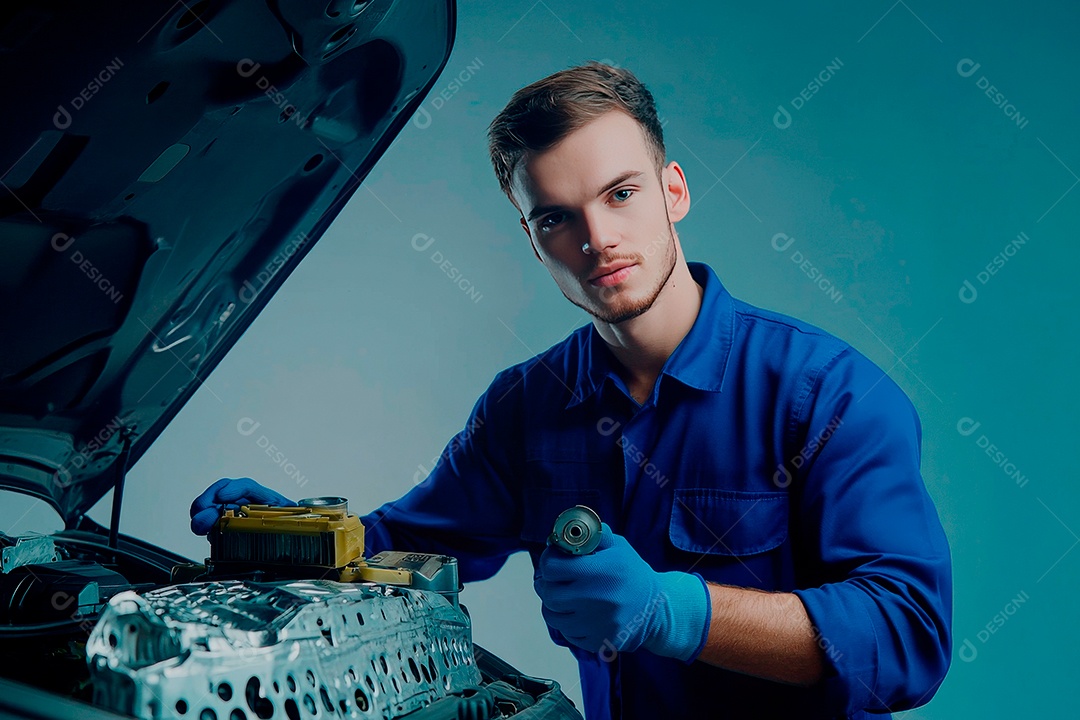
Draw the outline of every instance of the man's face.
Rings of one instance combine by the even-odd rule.
[[[612,110],[575,131],[547,151],[526,158],[515,173],[513,191],[523,215],[521,222],[536,252],[567,299],[604,322],[618,323],[642,314],[652,306],[673,271],[677,255],[672,225],[685,215],[690,201],[681,169],[672,161],[659,179],[641,127],[628,114]],[[582,252],[588,242],[589,253]]]

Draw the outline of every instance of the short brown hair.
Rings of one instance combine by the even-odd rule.
[[[612,110],[625,112],[639,123],[655,162],[658,176],[664,165],[666,155],[661,124],[658,119],[653,96],[631,71],[590,60],[585,64],[557,72],[518,90],[489,126],[489,151],[494,170],[502,190],[517,208],[511,190],[513,175],[521,161],[531,152],[544,151],[590,121]]]

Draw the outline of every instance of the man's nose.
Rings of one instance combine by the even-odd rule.
[[[587,241],[590,253],[600,254],[609,249],[617,246],[620,240],[617,230],[611,218],[604,217],[602,212],[592,211],[594,212],[585,211],[583,215],[585,235],[584,241]]]

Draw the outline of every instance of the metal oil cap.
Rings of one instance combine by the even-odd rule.
[[[339,510],[347,513],[347,499],[342,497],[334,496],[323,496],[317,497],[305,498],[297,501],[297,506],[334,510]]]

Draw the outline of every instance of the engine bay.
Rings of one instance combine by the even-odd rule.
[[[312,498],[288,508],[253,506],[225,510],[210,536],[210,557],[197,564],[132,538],[122,537],[111,547],[107,531],[84,517],[81,529],[17,538],[1,535],[0,674],[9,679],[79,700],[125,717],[230,720],[333,717],[414,718],[581,717],[556,683],[527,676],[473,644],[468,610],[459,603],[456,560],[443,556],[388,551],[363,559],[363,529],[342,498]]]

